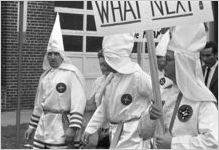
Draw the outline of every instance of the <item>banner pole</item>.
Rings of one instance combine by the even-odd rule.
[[[160,89],[159,81],[158,76],[158,72],[157,59],[155,53],[155,44],[154,39],[153,32],[152,30],[148,30],[147,32],[146,30],[147,44],[149,56],[150,71],[152,80],[153,93],[153,97],[156,105],[162,110],[162,115],[160,119],[159,118],[158,123],[155,134],[162,135],[164,134],[164,125],[163,114],[161,98]]]

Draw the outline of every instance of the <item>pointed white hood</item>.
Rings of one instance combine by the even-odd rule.
[[[170,34],[169,30],[164,33],[166,34],[163,34],[157,46],[156,47],[156,55],[159,56],[165,56],[167,51],[167,49],[170,39]]]
[[[50,37],[47,48],[47,51],[44,57],[43,68],[45,70],[47,70],[51,68],[51,66],[49,64],[47,57],[48,52],[54,51],[60,53],[61,57],[63,58],[63,62],[68,63],[70,63],[70,60],[65,56],[64,51],[63,40],[60,24],[59,14],[57,13],[54,25]]]
[[[194,24],[196,25],[183,26],[179,26],[175,27],[172,31],[172,37],[168,46],[168,50],[170,50],[174,51],[175,62],[176,76],[176,81],[178,86],[180,90],[186,98],[196,101],[213,101],[217,100],[215,98],[208,88],[204,85],[203,78],[203,77],[200,60],[199,58],[200,52],[204,47],[207,41],[207,34],[205,30],[204,24]]]

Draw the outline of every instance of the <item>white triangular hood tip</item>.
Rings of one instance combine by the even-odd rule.
[[[60,24],[59,13],[57,13],[54,25],[52,31],[52,33],[51,33],[47,48],[47,51],[53,50],[58,51],[64,51],[63,40],[61,28]]]

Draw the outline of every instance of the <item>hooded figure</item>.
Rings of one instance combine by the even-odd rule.
[[[111,68],[115,70],[113,74],[107,76],[112,79],[107,83],[104,83],[100,91],[100,97],[103,97],[102,103],[100,105],[97,109],[86,127],[83,140],[85,142],[89,142],[89,136],[97,131],[105,121],[110,123],[111,142],[110,147],[112,149],[116,148],[133,149],[143,149],[143,139],[139,135],[138,128],[139,120],[142,114],[142,113],[146,111],[150,103],[151,95],[152,91],[151,82],[150,76],[143,72],[139,65],[136,63],[131,61],[130,56],[134,43],[134,35],[126,33],[128,34],[124,34],[105,36],[102,44],[104,57],[106,62]]]
[[[105,59],[108,65],[110,65],[113,69],[122,74],[130,74],[141,70],[140,66],[136,63],[131,61],[130,57],[134,44],[134,38],[132,34],[122,34],[120,35],[115,35],[105,36],[103,40],[102,46],[104,51],[103,51]]]
[[[214,104],[216,100],[213,95],[204,84],[203,79],[200,61],[199,58],[200,50],[204,48],[207,40],[207,35],[203,24],[197,24],[195,25],[174,27],[171,33],[172,37],[168,46],[168,50],[166,56],[167,63],[165,69],[165,75],[173,81],[173,85],[165,88],[161,96],[164,101],[163,112],[164,122],[166,130],[164,135],[157,135],[155,138],[155,147],[163,149],[167,148],[176,149],[199,149],[218,148],[218,113],[217,108]],[[159,117],[159,110],[157,110],[155,105],[152,105],[150,113],[151,117],[155,119]]]
[[[30,120],[29,127],[25,133],[26,139],[30,138],[34,130],[36,130],[33,142],[33,147],[45,149],[46,148],[65,148],[74,141],[80,141],[79,133],[82,123],[83,115],[86,103],[86,99],[84,89],[84,79],[81,73],[76,67],[72,65],[64,53],[63,41],[62,36],[59,20],[59,15],[57,14],[55,22],[49,41],[46,54],[45,55],[43,65],[44,72],[40,78],[36,96],[35,101],[33,113]]]
[[[159,80],[161,88],[161,94],[163,90],[163,88],[165,88],[172,85],[172,81],[169,78],[165,77],[164,76],[164,68],[166,64],[166,55],[165,57],[167,50],[167,49],[170,39],[170,30],[168,29],[161,37],[159,42],[156,48],[157,63],[158,65]]]
[[[180,91],[182,91],[183,95],[189,99],[200,101],[205,101],[207,100],[212,101],[216,100],[212,94],[204,84],[204,82],[200,60],[200,51],[204,48],[207,41],[207,34],[205,30],[203,23],[198,25],[194,25],[189,27],[176,27],[172,34],[172,38],[168,46],[168,50],[170,50],[174,51],[176,74],[176,81]],[[190,87],[192,90],[188,88],[186,87]]]

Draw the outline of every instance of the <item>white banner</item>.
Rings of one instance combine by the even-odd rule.
[[[193,24],[203,22],[208,22],[213,21],[213,15],[211,3],[210,1],[92,1],[92,2],[97,30],[101,35],[127,32],[134,32],[138,31],[141,32],[145,30],[151,30],[165,27],[169,27],[179,25]]]

